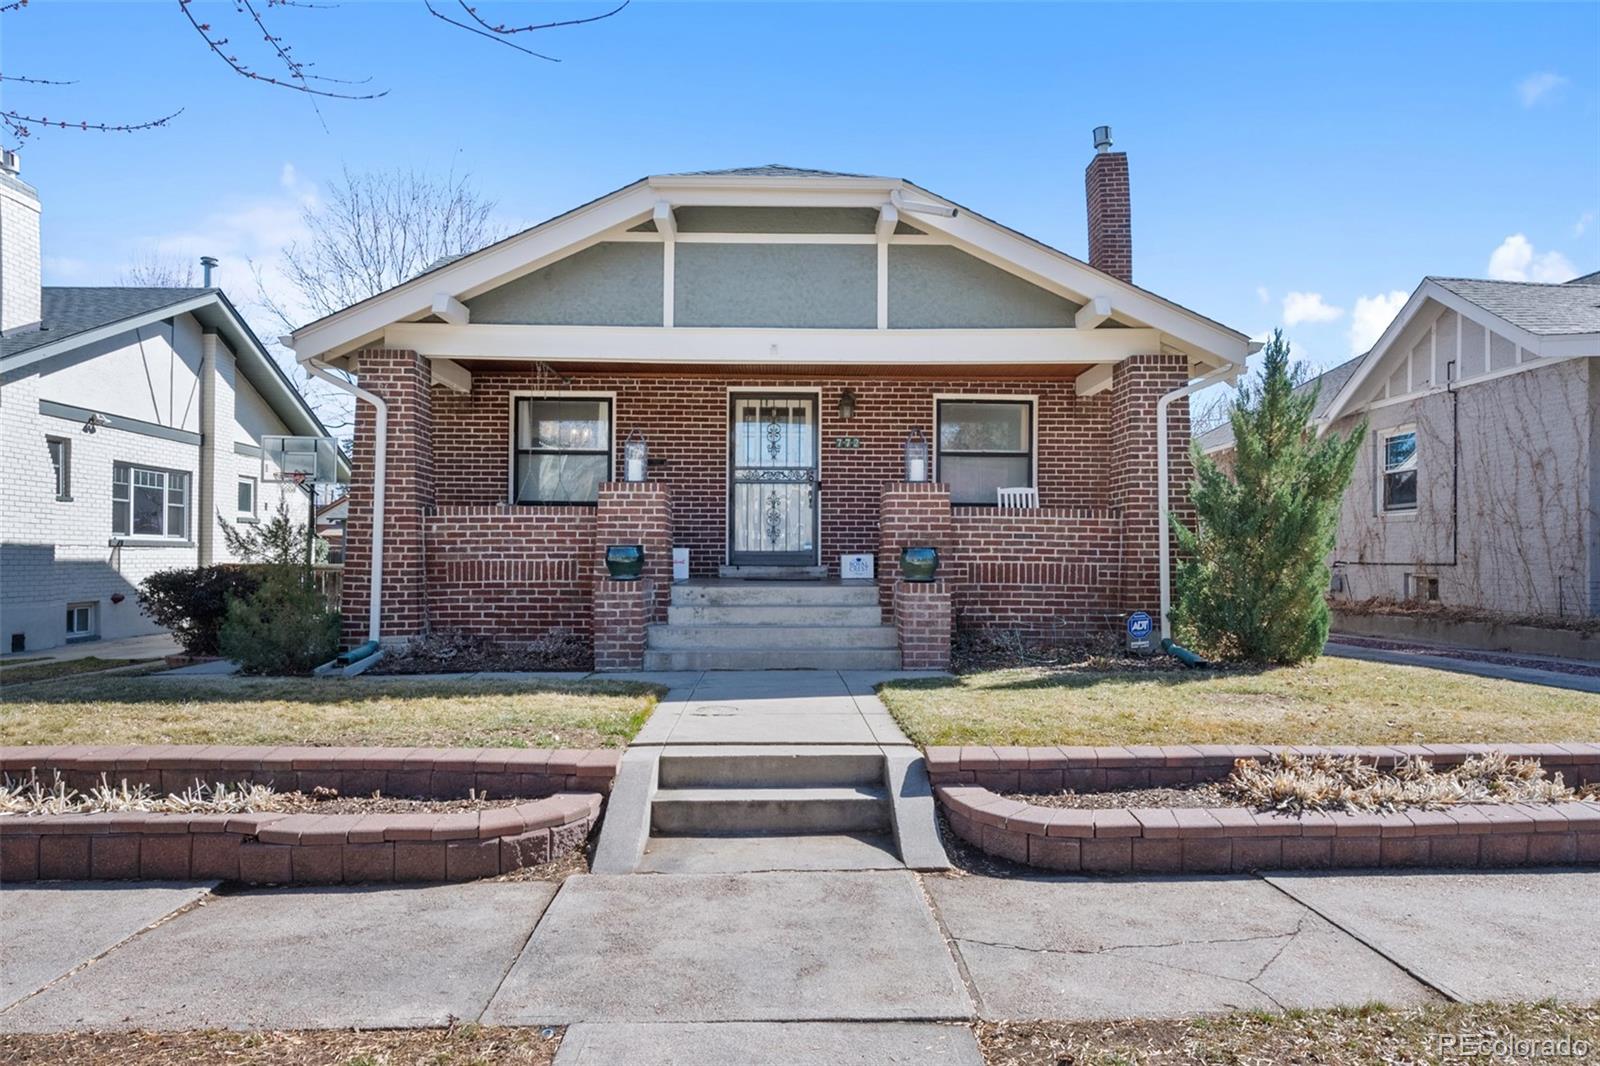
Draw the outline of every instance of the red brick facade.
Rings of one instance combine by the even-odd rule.
[[[594,587],[607,543],[643,543],[654,594],[652,620],[664,618],[673,545],[690,549],[694,577],[714,576],[727,556],[729,393],[786,390],[820,395],[820,562],[836,575],[840,553],[876,553],[885,608],[890,608],[900,546],[928,543],[940,548],[957,624],[1020,628],[1036,634],[1077,635],[1107,626],[1124,610],[1156,608],[1155,402],[1187,380],[1187,360],[1177,356],[1138,356],[1117,365],[1112,389],[1087,399],[1076,395],[1069,367],[1021,376],[1016,367],[991,379],[898,371],[891,378],[879,368],[829,378],[750,376],[687,368],[678,372],[563,367],[564,382],[553,383],[532,367],[476,366],[468,395],[430,387],[427,363],[408,352],[365,351],[359,359],[360,384],[388,399],[391,442],[384,601],[384,636],[405,637],[433,627],[459,627],[522,640],[557,627],[592,633]],[[621,443],[635,428],[646,434],[652,459],[650,484],[606,486],[600,507],[508,507],[512,395],[562,391],[612,395],[616,470],[621,471]],[[933,440],[935,396],[1033,397],[1036,407],[1038,510],[1009,511],[951,506],[942,485],[904,485],[903,441],[913,426]],[[371,516],[371,408],[359,403],[344,602],[348,641],[364,637]],[[1189,481],[1187,405],[1179,401],[1171,410],[1174,494]],[[855,417],[838,417],[839,395],[847,387],[855,394]],[[857,438],[857,448],[836,447],[838,437]]]
[[[1085,178],[1090,265],[1124,281],[1132,282],[1131,198],[1128,159],[1125,152],[1098,152],[1086,167]]]
[[[948,670],[951,662],[951,638],[953,625],[952,600],[949,581],[911,582],[901,580],[894,582],[893,598],[894,614],[904,669]]]

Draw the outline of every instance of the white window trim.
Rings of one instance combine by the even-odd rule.
[[[1030,486],[1038,490],[1039,448],[1039,402],[1037,394],[1009,393],[990,393],[982,394],[960,393],[955,394],[935,393],[932,399],[931,479],[936,481],[942,472],[940,444],[939,406],[941,402],[1027,402],[1030,406]],[[997,507],[997,503],[982,504],[953,503],[952,506],[978,506]]]
[[[193,517],[195,481],[194,473],[185,470],[117,460],[113,464],[113,475],[111,485],[112,519],[111,545],[190,545],[190,525]],[[135,487],[131,481],[135,470],[164,474],[162,515],[164,531],[170,516],[171,478],[175,474],[185,478],[183,528],[179,533],[146,534],[133,532],[133,498]],[[115,510],[117,481],[115,471],[119,465],[129,470],[129,494],[127,502],[129,510],[128,533],[115,530]]]
[[[54,487],[58,490],[52,494],[57,502],[72,502],[72,439],[53,434],[47,434],[45,439],[47,444],[47,456],[50,444],[60,444],[62,454],[60,475]],[[55,463],[52,462],[52,475],[55,476]]]
[[[257,519],[259,515],[260,491],[260,480],[256,477],[249,475],[238,475],[236,485],[236,503],[238,485],[248,481],[251,486],[251,508],[247,511],[242,509],[237,512],[240,518]]]
[[[90,627],[83,631],[74,631],[68,625],[65,637],[69,644],[97,639],[99,635],[98,624],[98,603],[93,601],[67,603],[65,609],[69,616],[79,610],[86,610]]]
[[[552,389],[548,390],[516,390],[509,393],[506,489],[506,503],[512,507],[555,506],[590,506],[584,503],[544,502],[518,504],[516,495],[516,413],[518,400],[527,398],[538,399],[564,398],[569,399],[604,399],[609,401],[610,418],[608,450],[607,481],[616,481],[616,456],[618,448],[618,404],[616,391],[582,391]]]
[[[1415,423],[1407,423],[1379,430],[1377,434],[1376,470],[1377,474],[1375,503],[1377,516],[1385,518],[1414,518],[1419,512],[1422,486],[1420,465],[1421,439]],[[1387,475],[1392,472],[1403,472],[1408,469],[1417,471],[1417,502],[1409,507],[1397,508],[1386,508],[1384,501],[1384,493]],[[1391,472],[1387,465],[1387,446],[1389,439],[1409,434],[1416,438],[1416,446],[1408,466],[1402,466]]]

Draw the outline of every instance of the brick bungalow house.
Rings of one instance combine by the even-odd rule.
[[[1181,492],[1188,479],[1188,392],[1237,374],[1252,346],[1245,336],[1133,284],[1128,166],[1102,130],[1086,173],[1090,260],[1087,264],[904,180],[772,166],[648,177],[302,328],[286,339],[311,374],[351,371],[359,385],[344,587],[347,640],[402,640],[432,629],[459,628],[520,642],[563,628],[593,639],[598,667],[939,666],[948,661],[952,624],[1011,628],[1033,636],[1083,635],[1116,627],[1125,612],[1164,604],[1161,475]],[[939,581],[914,586],[896,580],[902,546],[939,547]],[[644,581],[607,579],[603,550],[618,543],[646,547]],[[875,560],[875,581],[840,580],[844,555]],[[690,582],[673,584],[673,548],[688,549]],[[648,465],[626,463],[629,439],[648,448]],[[999,489],[1023,489],[1020,506],[997,507]],[[908,440],[927,441],[927,462],[908,462]],[[1157,462],[1163,435],[1171,464]]]

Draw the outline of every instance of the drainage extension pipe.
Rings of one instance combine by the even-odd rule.
[[[307,373],[373,406],[375,415],[370,585],[368,643],[376,644],[380,638],[381,594],[387,441],[387,405],[380,397],[349,382],[335,374],[327,365],[312,358],[301,362]]]
[[[1171,573],[1169,515],[1169,471],[1167,411],[1171,403],[1219,382],[1231,383],[1244,371],[1244,365],[1230,363],[1160,397],[1156,406],[1156,420],[1158,476],[1159,612],[1161,638],[1163,648],[1170,641]]]
[[[1191,651],[1177,644],[1169,638],[1164,638],[1161,642],[1162,649],[1185,665],[1191,668],[1203,668],[1209,666],[1209,662]]]

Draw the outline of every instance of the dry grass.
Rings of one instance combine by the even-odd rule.
[[[625,746],[651,712],[661,692],[650,686],[618,682],[551,682],[330,679],[177,679],[116,677],[9,687],[0,708],[0,744],[272,744],[591,748]]]
[[[0,1035],[0,1061],[33,1066],[188,1066],[192,1064],[226,1063],[230,1066],[484,1066],[550,1066],[564,1028],[497,1028],[467,1024],[445,1030],[321,1031],[278,1031],[256,1032],[206,1031],[170,1033],[134,1032],[63,1033],[44,1035]]]
[[[1245,743],[1294,744],[1493,743],[1593,740],[1600,732],[1600,695],[1418,668],[1325,657],[1308,666],[1257,671],[1123,671],[1027,669],[998,670],[943,679],[890,682],[879,693],[909,737],[923,745],[996,744],[1000,745]]]
[[[1600,1050],[1600,1011],[1597,1007],[1544,1004],[1442,1005],[1394,1010],[1381,1006],[1274,1014],[1244,1013],[1171,1021],[979,1023],[978,1036],[987,1066],[1184,1066],[1204,1064],[1316,1064],[1320,1066],[1365,1066],[1376,1063],[1431,1064],[1474,1062],[1515,1063],[1586,1061]],[[1462,1054],[1463,1046],[1446,1047],[1443,1038],[1470,1035],[1485,1038],[1587,1042],[1588,1055]]]
[[[8,685],[26,683],[91,673],[153,661],[148,659],[105,659],[93,656],[64,660],[20,660],[9,663],[0,663],[0,682]]]
[[[1437,772],[1427,760],[1404,759],[1391,771],[1380,771],[1371,763],[1352,757],[1321,755],[1309,758],[1286,752],[1269,761],[1239,760],[1221,788],[1224,794],[1257,808],[1292,812],[1330,810],[1384,812],[1410,807],[1440,809],[1457,804],[1514,803],[1559,803],[1575,798],[1559,777],[1548,778],[1536,760],[1507,758],[1502,752],[1468,759],[1456,766]]]

